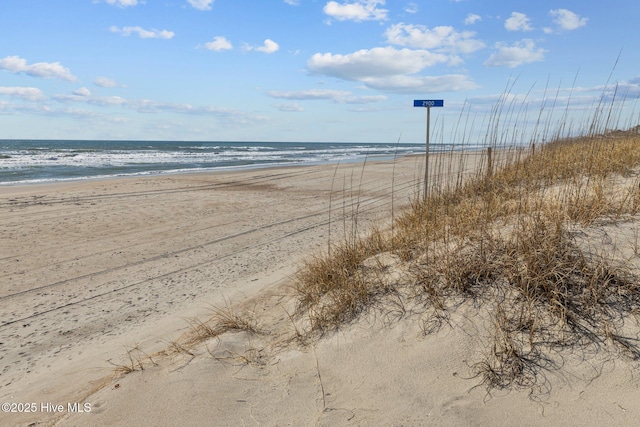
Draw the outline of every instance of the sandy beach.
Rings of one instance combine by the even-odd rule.
[[[296,308],[291,296],[292,276],[304,260],[353,232],[364,232],[372,225],[385,226],[411,199],[419,196],[423,167],[421,157],[407,157],[392,161],[266,169],[5,187],[0,189],[0,362],[0,401],[14,404],[15,412],[0,413],[0,425],[102,426],[107,425],[270,425],[387,425],[391,426],[456,425],[634,425],[638,421],[640,394],[635,361],[587,358],[582,354],[562,355],[565,368],[548,375],[537,393],[517,390],[489,392],[470,376],[470,364],[486,343],[482,312],[471,304],[461,304],[451,315],[449,326],[426,336],[408,314],[389,319],[371,314],[318,342],[302,345],[291,340],[296,328],[290,316]],[[207,319],[219,307],[256,316],[255,332],[229,332],[182,351],[175,345],[199,319]],[[383,268],[390,280],[403,274],[395,259],[379,259],[373,268]],[[445,171],[455,177],[461,162],[434,160],[433,174]],[[465,165],[472,174],[479,156],[470,153]]]
[[[0,192],[1,244],[0,320],[0,358],[3,367],[0,394],[5,402],[73,402],[85,399],[97,386],[95,382],[111,372],[128,349],[137,346],[152,354],[188,328],[187,319],[210,314],[212,306],[234,303],[286,279],[299,265],[300,259],[323,247],[354,224],[350,217],[357,213],[360,228],[380,218],[388,220],[393,205],[390,195],[393,184],[397,205],[404,204],[415,194],[420,165],[417,158],[405,158],[398,162],[340,165],[262,169],[221,173],[131,178],[37,185],[3,187]],[[10,424],[55,419],[55,414],[1,414]]]

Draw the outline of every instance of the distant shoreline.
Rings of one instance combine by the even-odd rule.
[[[36,183],[84,181],[90,179],[105,179],[125,177],[159,176],[189,173],[260,169],[264,168],[345,163],[357,163],[367,160],[388,160],[408,155],[423,153],[424,147],[420,144],[373,144],[337,143],[320,144],[286,143],[268,143],[264,142],[243,144],[230,143],[164,142],[152,143],[135,141],[109,144],[99,141],[6,141],[0,145],[0,186],[31,184]]]
[[[388,156],[370,156],[367,158],[363,158],[325,162],[319,161],[315,162],[271,164],[261,164],[221,167],[202,169],[192,169],[184,170],[134,173],[130,174],[92,176],[73,178],[65,178],[35,181],[14,181],[0,182],[0,188],[19,186],[23,186],[42,185],[64,183],[74,183],[132,178],[147,178],[170,176],[176,175],[228,173],[267,169],[291,168],[313,166],[345,164],[355,164],[374,161],[391,161],[395,158]],[[404,157],[423,156],[423,154],[406,154],[397,158]]]

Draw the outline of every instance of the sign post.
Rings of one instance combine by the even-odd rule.
[[[444,100],[414,100],[414,107],[426,107],[427,111],[426,138],[425,165],[424,193],[424,200],[426,200],[428,192],[428,176],[429,154],[430,125],[430,111],[431,107],[444,107]]]

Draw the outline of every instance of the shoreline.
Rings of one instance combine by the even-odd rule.
[[[328,164],[339,162],[359,162],[366,157],[384,160],[400,155],[415,153],[420,144],[358,143],[323,143],[255,142],[238,144],[229,142],[202,143],[192,142],[157,142],[129,141],[111,146],[100,141],[51,141],[47,144],[27,143],[20,145],[18,141],[2,146],[8,162],[0,161],[6,167],[0,175],[1,186],[17,183],[21,184],[92,178],[99,179],[122,176],[153,176],[178,173],[228,171],[267,167],[280,167]]]
[[[194,174],[228,173],[248,171],[262,169],[274,169],[294,167],[319,166],[326,165],[335,165],[340,163],[349,164],[353,163],[355,164],[364,162],[364,159],[355,159],[342,162],[325,162],[319,161],[315,162],[297,163],[258,164],[237,166],[224,166],[207,169],[185,169],[162,172],[158,171],[115,175],[107,175],[91,176],[75,178],[68,178],[34,181],[0,182],[0,188],[16,186],[44,185],[49,184],[57,184],[106,180],[116,179],[139,178],[150,178],[177,175]],[[386,156],[381,156],[373,161],[386,161],[391,160]]]
[[[56,178],[26,181],[0,181],[0,188],[10,188],[16,186],[23,186],[96,181],[101,180],[153,177],[191,174],[230,173],[263,169],[320,166],[335,166],[341,164],[360,164],[369,162],[392,161],[407,157],[424,157],[424,153],[409,153],[407,154],[373,154],[365,156],[336,160],[321,160],[298,162],[264,163],[230,166],[223,166],[208,168],[179,169],[166,171],[154,171],[125,174],[104,175],[64,178]],[[430,155],[434,156],[449,155],[463,156],[465,155],[484,152],[487,148],[477,146],[470,149],[466,148],[430,151]],[[508,149],[521,149],[526,147],[515,146]]]
[[[75,178],[33,182],[10,182],[0,183],[0,187],[3,191],[3,195],[19,194],[27,190],[42,191],[51,190],[56,191],[86,184],[116,182],[124,180],[135,180],[158,179],[176,177],[190,177],[194,178],[219,175],[249,174],[253,172],[257,173],[261,171],[272,171],[276,173],[290,169],[303,168],[340,168],[340,166],[354,166],[366,164],[386,163],[408,159],[424,158],[424,154],[407,154],[396,158],[384,156],[374,159],[370,158],[336,162],[311,162],[302,164],[256,165],[223,167],[207,170],[193,171],[189,170],[173,172],[160,173],[121,175],[112,175],[95,177]],[[464,152],[464,156],[482,154],[481,150]],[[416,174],[416,179],[423,178]],[[450,153],[440,153],[446,156]]]

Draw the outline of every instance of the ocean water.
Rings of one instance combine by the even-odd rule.
[[[272,166],[293,165],[362,161],[366,158],[373,159],[389,158],[424,152],[424,144],[336,143],[256,142],[186,142],[164,141],[106,141],[84,140],[0,140],[0,185],[139,175],[149,175]],[[435,145],[430,150],[439,151],[451,148]]]

